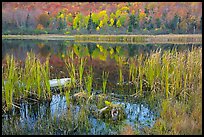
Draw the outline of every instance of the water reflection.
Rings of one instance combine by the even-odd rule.
[[[120,104],[124,106],[127,117],[123,122],[118,125],[113,124],[109,123],[105,123],[102,119],[98,119],[90,115],[88,119],[91,125],[90,133],[88,134],[116,134],[119,130],[119,125],[124,124],[128,124],[135,128],[143,128],[141,127],[148,126],[153,126],[155,119],[156,118],[154,113],[149,109],[147,105],[143,104],[135,103],[131,103],[120,101],[122,102],[116,101],[111,102],[115,104]],[[47,119],[62,116],[67,110],[66,97],[58,94],[52,96],[52,101],[50,102],[45,102],[40,104],[36,103],[30,103],[32,104],[25,103],[21,103],[21,106],[20,113],[17,113],[14,108],[13,114],[9,115],[4,114],[4,119],[2,116],[2,121],[6,120],[10,120],[9,119],[10,116],[14,116],[18,118],[18,125],[20,124],[23,126],[27,125],[29,129],[32,130],[39,119],[45,118]],[[80,107],[80,106],[76,105],[77,106],[72,106],[72,112],[75,118],[79,115]],[[139,126],[135,127],[135,125]]]
[[[170,50],[176,47],[178,51],[181,51],[185,49],[190,49],[193,47],[198,47],[203,45],[201,44],[151,44],[107,44],[99,43],[101,44],[91,43],[75,43],[72,41],[53,41],[33,40],[2,40],[2,59],[4,59],[6,54],[13,54],[17,59],[24,60],[26,56],[26,53],[32,51],[37,54],[41,57],[46,57],[50,55],[54,55],[58,57],[60,59],[62,56],[62,54],[66,55],[69,50],[75,45],[87,48],[90,55],[92,55],[99,45],[108,51],[110,51],[110,46],[116,53],[116,47],[121,47],[123,52],[125,52],[127,56],[131,57],[140,54],[145,53],[149,53],[156,50],[160,48],[163,50]]]

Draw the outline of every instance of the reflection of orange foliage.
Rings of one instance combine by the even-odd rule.
[[[38,24],[36,28],[36,29],[41,30],[45,29],[44,28],[42,24]]]
[[[65,65],[62,59],[59,59],[61,58],[55,55],[52,55],[50,58],[50,65],[55,66],[61,67]]]

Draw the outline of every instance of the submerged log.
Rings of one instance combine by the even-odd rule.
[[[71,78],[63,78],[61,79],[55,79],[49,80],[50,86],[50,87],[54,87],[63,86],[67,84],[67,83],[71,81]]]

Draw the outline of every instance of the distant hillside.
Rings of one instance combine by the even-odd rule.
[[[146,34],[175,33],[201,33],[202,27],[202,2],[2,2],[2,33],[6,34],[10,34],[39,33],[52,33],[75,34],[88,34],[92,33],[101,34],[113,34],[117,33],[124,34],[133,34],[142,33]]]

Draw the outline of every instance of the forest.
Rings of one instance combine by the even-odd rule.
[[[69,35],[94,34],[107,34],[111,35],[118,34],[130,34],[128,35],[137,34],[202,34],[202,2],[2,2],[2,34],[65,34]]]

